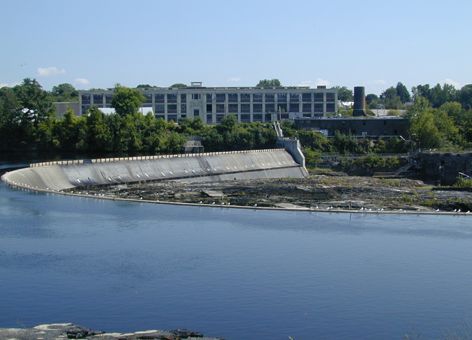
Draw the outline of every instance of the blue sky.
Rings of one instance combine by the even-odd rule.
[[[69,82],[78,88],[111,87],[118,83],[128,86],[143,84],[166,86],[178,82],[202,81],[207,86],[250,86],[265,78],[279,78],[284,85],[314,85],[318,84],[354,86],[363,84],[368,92],[377,93],[401,80],[409,87],[422,83],[451,83],[461,86],[472,82],[472,0],[428,1],[419,0],[375,1],[326,0],[322,1],[297,0],[285,1],[224,1],[208,0],[188,1],[102,0],[76,2],[61,0],[2,0],[0,15],[0,85],[13,85],[28,77],[36,78],[46,89],[63,82]]]

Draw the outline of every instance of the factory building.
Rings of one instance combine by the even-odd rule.
[[[239,122],[270,122],[283,119],[308,118],[319,118],[337,112],[337,90],[320,86],[316,88],[302,87],[286,87],[268,88],[246,87],[204,87],[201,82],[193,82],[190,86],[182,88],[159,88],[155,87],[140,89],[145,97],[142,107],[151,108],[157,118],[176,121],[183,118],[201,118],[206,124],[219,124],[225,115],[236,114]],[[79,91],[80,114],[84,114],[92,105],[100,108],[111,108],[111,102],[113,94],[113,89],[106,90],[95,90]]]

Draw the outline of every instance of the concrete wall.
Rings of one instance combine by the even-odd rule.
[[[306,175],[306,170],[299,165],[288,152],[282,149],[270,149],[268,150],[259,150],[194,154],[152,156],[74,161],[48,162],[33,164],[28,168],[13,171],[5,174],[2,179],[11,185],[39,190],[48,190],[55,191],[90,185],[100,185],[135,182],[153,180],[162,180],[192,178],[206,177],[211,176],[222,179],[247,178],[302,177]],[[275,169],[282,171],[270,171]],[[246,174],[234,176],[242,173]]]
[[[302,151],[301,145],[298,139],[290,138],[278,138],[277,141],[277,146],[282,147],[290,153],[290,154],[293,158],[300,166],[304,168],[305,166],[305,157]]]
[[[416,162],[422,179],[434,182],[438,181],[444,185],[449,185],[454,184],[459,176],[459,171],[472,177],[472,153],[422,153],[417,156]]]

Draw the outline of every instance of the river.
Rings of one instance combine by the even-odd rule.
[[[472,218],[463,216],[372,215],[243,210],[106,201],[89,198],[68,197],[14,190],[0,183],[0,327],[20,327],[53,322],[72,322],[96,329],[112,331],[183,327],[230,339],[303,339],[324,338],[401,339],[406,334],[420,335],[424,338],[433,338],[470,329],[472,298]]]

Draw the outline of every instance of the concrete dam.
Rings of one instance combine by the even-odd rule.
[[[2,176],[2,180],[12,186],[41,191],[57,191],[94,185],[108,185],[148,181],[169,180],[180,180],[188,182],[196,182],[267,178],[302,178],[308,175],[303,162],[300,162],[300,155],[292,155],[294,151],[289,152],[284,149],[266,149],[262,150],[238,151],[192,154],[185,154],[133,157],[47,162],[32,164],[29,167],[9,172]],[[299,148],[297,151],[303,156]]]

